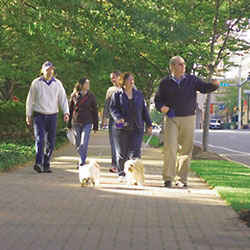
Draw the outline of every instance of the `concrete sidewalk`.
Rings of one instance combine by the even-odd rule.
[[[190,172],[188,188],[164,188],[161,176],[162,152],[157,149],[143,149],[143,161],[146,171],[146,179],[145,186],[140,187],[123,185],[117,182],[117,175],[109,172],[110,164],[110,149],[108,140],[107,131],[91,135],[88,157],[98,159],[101,166],[101,184],[100,188],[89,187],[85,188],[80,187],[76,167],[77,159],[75,149],[68,144],[58,151],[54,152],[52,162],[53,174],[38,174],[33,171],[33,164],[11,171],[0,176],[0,250],[57,249],[73,250],[78,249],[99,249],[104,250],[117,249],[122,250],[133,249],[137,250],[180,249],[188,250],[193,249],[250,249],[250,229],[238,220],[237,214],[212,190],[198,178]]]

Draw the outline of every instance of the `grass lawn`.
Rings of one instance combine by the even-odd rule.
[[[191,169],[199,176],[204,180],[220,194],[222,198],[226,200],[236,211],[241,212],[250,211],[250,169],[242,165],[232,162],[227,161],[203,159],[201,160],[197,159],[191,161]],[[154,135],[149,145],[153,147],[157,147],[159,138]],[[147,141],[148,137],[149,136],[145,136],[144,141]]]
[[[191,169],[199,176],[203,179],[219,193],[223,199],[224,199],[237,211],[241,211],[250,210],[250,168],[248,168],[236,163],[227,161],[198,160],[192,160],[191,163]]]

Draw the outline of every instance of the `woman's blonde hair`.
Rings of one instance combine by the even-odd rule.
[[[129,72],[125,72],[121,74],[118,78],[118,82],[117,82],[119,87],[124,87],[125,83],[125,82],[130,76],[134,77],[135,76],[131,73]]]

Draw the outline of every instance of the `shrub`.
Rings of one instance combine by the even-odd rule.
[[[25,108],[25,104],[20,102],[6,101],[0,101],[0,129],[1,133],[0,134],[0,138],[20,138],[31,137],[33,134],[33,125],[32,127],[28,127],[26,123]],[[60,133],[64,130],[66,125],[63,121],[63,114],[61,110],[58,115],[57,132]]]
[[[30,130],[28,128],[26,124],[25,117],[25,104],[24,104],[20,102],[6,101],[0,101],[0,115],[1,119],[0,124],[0,138],[7,138],[5,137],[13,138],[17,138],[24,137],[30,134]]]

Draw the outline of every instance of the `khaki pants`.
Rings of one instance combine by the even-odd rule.
[[[170,118],[166,117],[164,130],[164,165],[162,171],[163,179],[164,181],[168,180],[173,181],[177,179],[184,181],[187,181],[187,177],[191,159],[192,155],[194,135],[195,119],[195,115],[191,116],[179,117]]]

